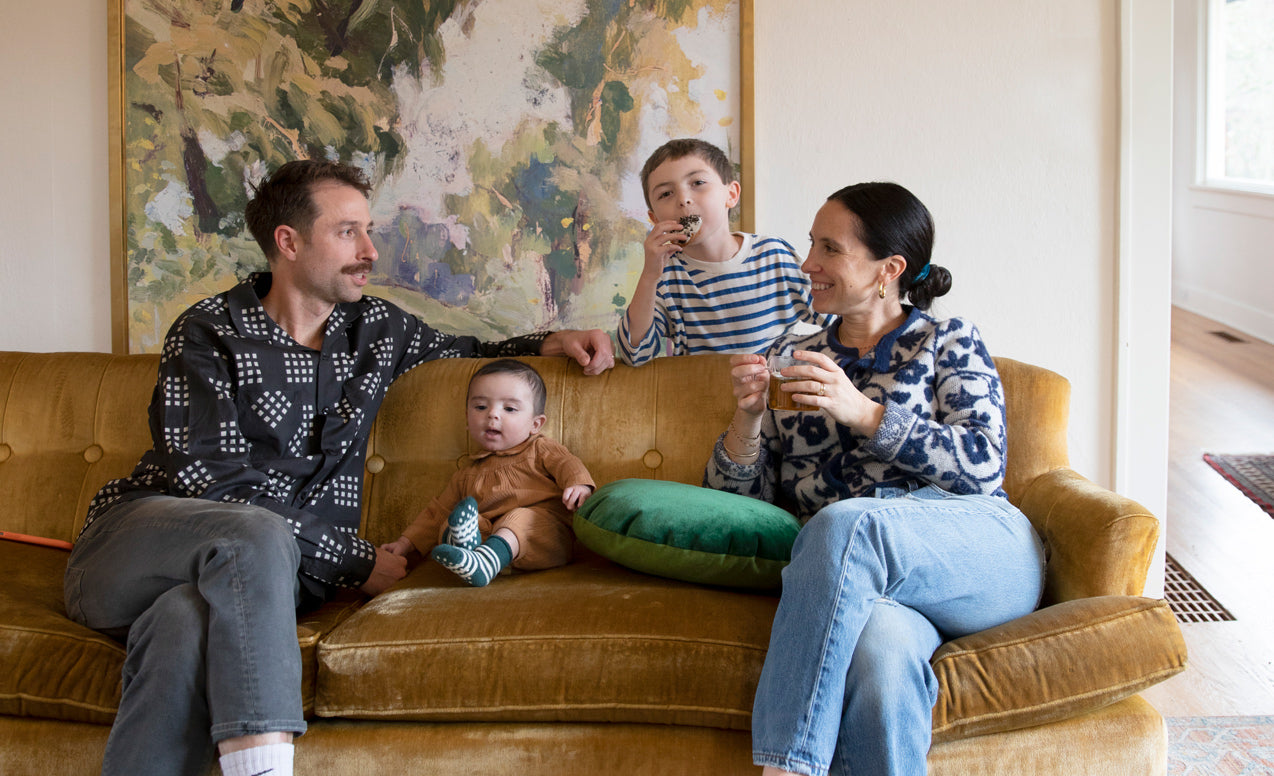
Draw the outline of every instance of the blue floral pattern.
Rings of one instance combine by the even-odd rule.
[[[1004,396],[997,370],[975,326],[959,318],[940,321],[912,307],[906,321],[863,355],[838,343],[839,320],[816,334],[783,337],[772,345],[769,351],[806,350],[822,352],[836,362],[864,395],[885,406],[885,415],[875,435],[867,439],[818,412],[767,411],[762,424],[761,454],[755,464],[743,466],[729,459],[719,438],[705,473],[703,485],[768,501],[788,501],[803,522],[827,504],[848,498],[872,495],[878,487],[893,487],[912,490],[932,484],[954,494],[986,494],[1006,497],[1001,485],[1004,476],[1006,441]]]

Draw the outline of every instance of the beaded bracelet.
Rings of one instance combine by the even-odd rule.
[[[742,435],[740,431],[734,426],[733,421],[731,421],[728,428],[727,433],[732,431],[739,440],[745,442],[758,442],[761,437],[760,430],[755,436],[749,437]]]

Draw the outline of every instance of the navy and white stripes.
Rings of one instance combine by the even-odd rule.
[[[744,244],[734,258],[722,263],[701,262],[679,254],[667,261],[657,285],[653,324],[635,348],[630,343],[630,323],[627,315],[621,320],[618,333],[620,355],[627,364],[641,365],[661,352],[665,338],[670,356],[708,352],[757,353],[802,320],[823,328],[829,320],[811,309],[809,277],[800,270],[801,260],[788,243],[780,239],[742,233]]]

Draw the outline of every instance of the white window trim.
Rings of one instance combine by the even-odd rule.
[[[1193,189],[1261,198],[1274,198],[1274,184],[1256,180],[1226,176],[1224,170],[1225,159],[1224,94],[1223,74],[1224,61],[1220,37],[1220,25],[1213,22],[1226,0],[1206,0],[1199,3],[1199,57],[1198,91],[1199,100],[1195,183]]]

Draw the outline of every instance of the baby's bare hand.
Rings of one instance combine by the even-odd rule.
[[[407,537],[403,536],[393,542],[383,544],[380,549],[392,554],[405,557],[410,553],[413,548],[412,543]]]
[[[563,503],[568,509],[573,511],[579,508],[593,491],[591,487],[584,485],[570,486],[563,492]]]

